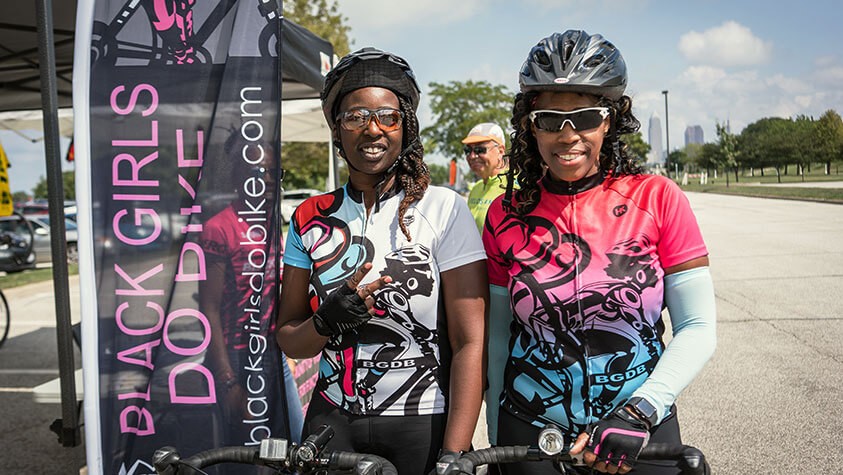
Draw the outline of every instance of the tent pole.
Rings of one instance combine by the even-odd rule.
[[[64,198],[59,139],[57,87],[53,33],[52,0],[36,0],[37,25],[45,152],[47,176],[53,279],[56,315],[59,371],[62,400],[62,418],[51,424],[51,429],[57,433],[63,446],[70,447],[79,445],[81,441],[81,433],[78,422],[78,407],[74,375],[75,368],[73,350],[68,277],[66,233],[64,218]]]

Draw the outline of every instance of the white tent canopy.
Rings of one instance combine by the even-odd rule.
[[[330,130],[324,120],[319,99],[290,99],[282,101],[282,110],[281,141],[286,142],[330,142]],[[42,110],[27,110],[25,111],[12,111],[0,112],[0,129],[19,133],[29,140],[36,141],[44,139],[42,135],[33,136],[24,132],[34,132],[39,135],[43,127]],[[60,136],[71,138],[73,133],[73,116],[72,109],[66,108],[58,110]],[[180,106],[180,114],[189,114],[190,105]]]

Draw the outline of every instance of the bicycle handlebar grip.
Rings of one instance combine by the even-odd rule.
[[[194,455],[181,461],[181,465],[186,465],[192,468],[202,468],[219,463],[239,463],[257,465],[264,465],[263,461],[259,458],[259,449],[241,446],[234,447],[224,447],[208,450]],[[177,470],[175,473],[196,473],[192,470],[186,472]]]
[[[710,469],[705,459],[704,454],[698,449],[691,446],[675,444],[655,443],[645,446],[638,458],[644,460],[662,459],[665,460],[676,460],[683,474],[690,475],[706,475],[710,473]]]
[[[356,473],[361,475],[365,474],[398,475],[397,470],[393,464],[385,458],[375,455],[341,451],[336,451],[328,453],[329,463],[328,468],[340,471],[357,469]],[[357,467],[361,463],[368,463],[374,465],[371,467]]]
[[[472,469],[479,465],[499,463],[508,463],[532,460],[539,460],[538,456],[531,457],[530,447],[526,446],[505,446],[501,447],[492,447],[475,451],[468,452],[460,457],[459,461],[468,460],[472,465]]]

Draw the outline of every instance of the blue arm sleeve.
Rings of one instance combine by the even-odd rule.
[[[715,297],[712,279],[708,267],[699,267],[665,276],[664,281],[665,300],[673,328],[673,337],[648,379],[631,395],[645,398],[657,408],[660,423],[680,393],[697,375],[714,352],[716,345],[716,320]]]
[[[497,423],[500,406],[500,395],[503,389],[504,369],[509,356],[510,324],[513,318],[510,305],[510,298],[508,290],[504,287],[490,284],[490,310],[487,375],[488,387],[485,393],[486,412],[489,440],[492,445],[497,443]]]

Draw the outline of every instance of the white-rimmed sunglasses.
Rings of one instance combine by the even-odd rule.
[[[529,117],[534,126],[539,130],[549,132],[557,132],[561,131],[566,123],[569,123],[574,130],[581,131],[593,129],[599,126],[609,115],[609,109],[606,107],[589,107],[566,112],[554,110],[537,110],[530,112]]]

